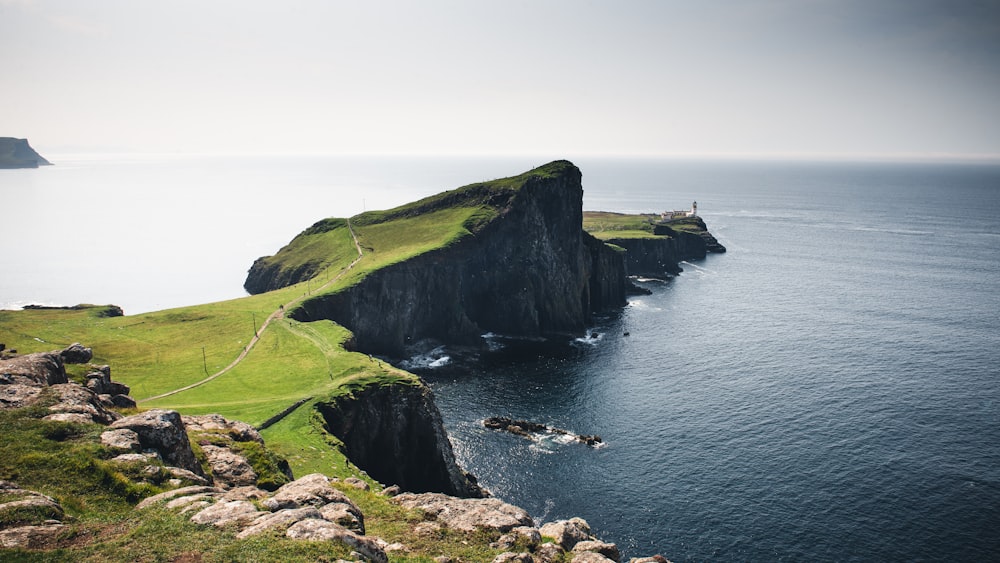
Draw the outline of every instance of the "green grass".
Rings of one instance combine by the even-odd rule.
[[[583,229],[600,240],[606,240],[614,238],[655,238],[653,231],[654,225],[659,219],[658,215],[649,214],[633,215],[609,212],[584,211],[583,216]]]

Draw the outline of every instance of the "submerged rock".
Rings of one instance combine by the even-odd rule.
[[[551,434],[569,436],[575,440],[593,447],[597,447],[603,443],[602,437],[595,435],[579,435],[562,429],[550,427],[543,424],[522,420],[518,420],[505,417],[491,417],[484,420],[483,425],[488,428],[505,431],[534,440],[541,434]]]

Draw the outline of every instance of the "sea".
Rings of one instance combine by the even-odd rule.
[[[697,199],[699,213],[728,252],[681,264],[685,271],[673,279],[635,281],[651,293],[630,298],[625,307],[596,315],[587,334],[571,342],[524,346],[498,335],[483,335],[493,350],[472,361],[443,347],[405,362],[431,385],[460,463],[497,497],[523,507],[539,522],[582,516],[600,539],[618,544],[625,558],[659,553],[673,561],[1000,561],[1000,166],[994,163],[814,162],[609,158],[571,157],[583,172],[585,209],[636,213],[688,208]],[[389,207],[471,182],[514,175],[552,158],[104,155],[51,155],[54,166],[31,170],[1,170],[0,305],[115,303],[129,314],[238,297],[247,268],[257,256],[272,254],[315,220]],[[507,415],[602,438],[600,447],[549,437],[537,441],[484,428],[484,418]]]

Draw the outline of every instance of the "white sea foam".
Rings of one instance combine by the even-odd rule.
[[[444,346],[439,346],[429,351],[421,354],[414,355],[410,358],[400,362],[400,367],[407,370],[414,369],[432,369],[441,367],[449,364],[451,360],[450,356],[446,354],[446,350]]]

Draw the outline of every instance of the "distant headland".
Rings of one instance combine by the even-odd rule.
[[[19,168],[35,168],[42,166],[53,164],[40,155],[31,147],[26,139],[21,139],[10,137],[0,137],[0,168],[10,169]]]

